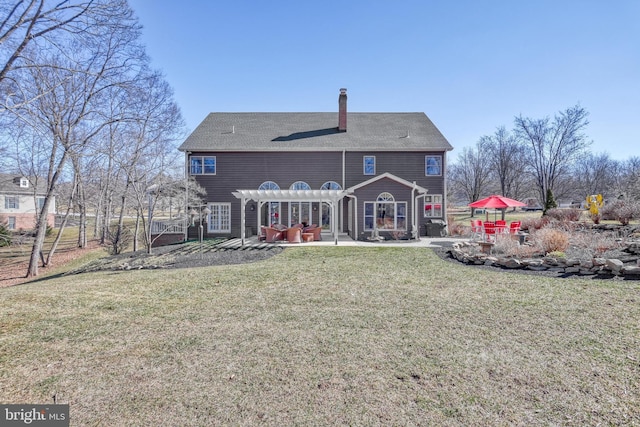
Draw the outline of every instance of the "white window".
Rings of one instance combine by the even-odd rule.
[[[5,209],[19,209],[19,197],[17,196],[5,196]]]
[[[309,190],[312,188],[306,182],[302,181],[296,181],[290,186],[290,190]]]
[[[425,176],[442,176],[442,156],[425,156]]]
[[[10,230],[15,230],[16,228],[16,217],[12,216],[10,216],[8,217],[7,228]]]
[[[407,226],[406,222],[407,206],[407,202],[396,202],[392,194],[385,192],[378,196],[376,202],[364,202],[364,214],[365,230],[373,230],[374,227],[380,230],[387,230],[391,231],[406,230]]]
[[[261,212],[262,218],[262,223],[267,225],[279,223],[280,219],[280,208],[281,210],[280,202],[275,201],[271,201],[267,204],[263,205]],[[259,186],[258,190],[280,190],[279,185],[273,181],[265,181]]]
[[[437,217],[442,218],[443,214],[442,195],[426,195],[424,202],[424,218],[430,218]]]
[[[23,188],[29,188],[29,183],[28,179],[24,178],[21,178],[20,181],[20,187]]]
[[[231,232],[231,203],[213,203],[208,206],[211,211],[209,215],[208,228],[208,232],[213,233],[226,233]]]
[[[203,174],[214,175],[216,174],[216,156],[190,156],[190,175],[199,175]]]
[[[341,185],[334,181],[327,181],[321,186],[321,190],[342,190],[342,189]]]
[[[265,181],[260,185],[258,189],[261,190],[279,190],[280,188],[278,184],[272,181]]]
[[[45,197],[36,197],[36,201],[37,207],[38,212],[42,212],[42,210],[44,206],[45,201]]]
[[[376,160],[375,156],[363,156],[363,174],[366,175],[375,175],[376,171]]]

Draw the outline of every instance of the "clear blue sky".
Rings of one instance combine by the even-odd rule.
[[[143,39],[155,68],[162,70],[173,88],[189,130],[193,130],[209,112],[336,112],[339,88],[347,87],[349,112],[425,112],[455,148],[454,159],[462,147],[474,145],[482,135],[491,135],[499,125],[511,129],[515,115],[543,119],[578,103],[590,113],[587,131],[594,153],[606,152],[619,161],[640,153],[640,0],[430,1],[367,1],[359,0],[287,1],[129,0],[143,27]]]

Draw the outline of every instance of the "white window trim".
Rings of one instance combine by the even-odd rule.
[[[19,210],[20,208],[20,197],[18,196],[5,196],[4,204],[4,208],[6,209],[13,210]],[[9,206],[9,202],[11,199],[12,203],[15,206]]]
[[[425,166],[424,164],[425,170],[425,176],[429,177],[433,177],[442,176],[443,168],[443,156],[441,155],[425,155]],[[439,173],[437,174],[429,174],[427,173],[428,169],[428,158],[439,158]]]
[[[208,214],[207,221],[207,225],[208,233],[231,233],[231,223],[232,219],[231,214],[231,203],[225,202],[221,202],[219,203],[209,203],[208,208],[212,212]],[[212,225],[213,225],[212,218],[216,209],[222,208],[226,206],[228,214],[227,225],[228,223],[228,228],[213,228]],[[217,215],[220,215],[219,211]],[[223,222],[222,220],[218,222]]]
[[[363,158],[363,175],[369,176],[373,176],[376,175],[376,171],[377,165],[376,156],[372,155],[364,155]],[[367,173],[366,168],[366,159],[368,158],[372,158],[373,160],[373,172],[371,173]]]
[[[444,210],[443,209],[443,196],[440,194],[430,194],[425,196],[423,208],[423,212],[424,218],[442,218]],[[440,204],[440,215],[427,215],[427,211],[426,206],[429,205],[435,205]],[[430,209],[429,212],[433,213],[436,209]],[[431,201],[427,202],[427,200],[429,197]]]
[[[402,231],[407,231],[407,215],[408,203],[405,201],[395,202],[397,201],[385,201],[377,200],[375,201],[368,201],[364,202],[365,206],[363,216],[364,223],[363,226],[365,231],[373,231],[373,228],[367,227],[366,217],[367,219],[366,210],[366,204],[373,204],[373,223],[376,224],[377,220],[377,204],[394,204],[394,228],[390,229],[384,228],[378,228],[379,231],[389,231],[393,232]],[[398,205],[404,205],[405,215],[403,218],[405,222],[405,228],[398,228]]]

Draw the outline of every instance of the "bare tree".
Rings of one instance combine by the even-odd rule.
[[[58,45],[54,42],[56,33],[79,34],[87,30],[86,21],[82,19],[85,14],[91,14],[95,15],[100,13],[100,2],[92,0],[76,2],[65,0],[50,1],[44,0],[0,0],[0,93],[8,99],[12,94],[6,83],[13,89],[20,89],[20,84],[15,81],[19,76],[11,77],[11,71],[21,67],[38,65],[42,67],[46,64],[33,64],[30,59],[25,62],[24,54],[29,46],[40,43],[48,48],[58,49]],[[29,102],[32,98],[17,96],[18,102]]]
[[[640,157],[634,156],[628,159],[621,164],[620,171],[617,177],[618,181],[616,187],[618,193],[618,197],[636,201],[640,201]]]
[[[477,201],[488,189],[490,182],[490,167],[486,157],[483,154],[479,143],[476,148],[465,147],[462,152],[458,156],[457,161],[449,166],[449,181],[454,190],[463,194],[469,202]],[[474,216],[474,209],[471,207],[471,215]]]
[[[122,233],[124,225],[124,211],[129,196],[133,196],[137,213],[135,237],[139,236],[138,229],[141,224],[144,231],[146,248],[150,252],[151,246],[149,229],[150,225],[144,215],[148,200],[153,198],[153,203],[157,202],[157,197],[150,198],[150,187],[155,188],[154,193],[161,191],[167,170],[177,161],[176,139],[176,131],[182,127],[182,120],[180,112],[173,100],[171,89],[158,73],[151,72],[136,80],[137,84],[129,87],[130,92],[128,98],[133,101],[129,107],[135,113],[127,124],[123,139],[128,142],[119,146],[118,155],[112,159],[123,172],[126,179],[124,190],[121,194],[120,214],[115,239]],[[134,250],[137,250],[137,237],[134,241]]]
[[[546,207],[548,190],[555,192],[561,188],[561,181],[568,177],[574,162],[585,150],[589,146],[584,131],[588,123],[586,110],[578,105],[565,110],[556,115],[553,120],[549,118],[533,119],[520,116],[515,118],[515,131],[518,138],[528,146],[527,153],[528,166],[530,167],[534,177],[537,190],[543,205]]]
[[[572,186],[574,191],[574,200],[584,201],[587,195],[601,194],[607,197],[614,196],[615,188],[616,174],[620,172],[618,162],[610,158],[608,154],[604,153],[600,154],[587,153],[587,154],[577,159],[574,165],[573,180]]]
[[[43,210],[47,210],[57,185],[70,157],[81,156],[89,143],[108,123],[122,118],[102,115],[105,98],[109,88],[130,82],[147,61],[144,50],[137,42],[139,35],[139,26],[126,2],[117,0],[109,1],[105,0],[101,2],[100,16],[85,16],[86,30],[79,39],[75,38],[66,41],[67,55],[55,55],[47,51],[29,51],[33,64],[48,64],[47,66],[26,68],[21,75],[21,92],[24,100],[34,100],[9,109],[13,115],[48,143],[49,153],[47,176],[47,190]],[[36,226],[36,236],[27,273],[28,277],[38,275],[38,259],[41,255],[47,223],[40,220]],[[104,20],[105,12],[111,19]]]
[[[485,159],[490,166],[490,172],[492,176],[498,184],[499,188],[499,193],[504,196],[516,199],[522,198],[525,194],[526,188],[525,184],[528,180],[528,174],[523,171],[523,162],[525,147],[518,142],[517,138],[503,127],[499,127],[493,135],[481,137],[479,145],[480,149],[487,153]]]

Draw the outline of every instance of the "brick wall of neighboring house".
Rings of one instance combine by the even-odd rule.
[[[15,217],[15,231],[22,230],[33,230],[35,227],[35,218],[33,213],[5,213],[0,215],[0,221],[3,225],[7,226],[10,217]],[[55,214],[47,214],[47,220],[49,227],[54,227],[55,219]]]

